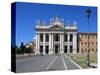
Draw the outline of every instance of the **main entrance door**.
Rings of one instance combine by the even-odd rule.
[[[46,46],[46,48],[45,53],[48,54],[49,52],[49,46]]]
[[[70,46],[70,53],[74,52],[73,51],[73,46]]]
[[[58,45],[55,45],[55,54],[59,53],[58,52]]]
[[[65,46],[64,49],[64,53],[67,53],[67,46]]]
[[[43,54],[43,46],[40,46],[40,54]]]

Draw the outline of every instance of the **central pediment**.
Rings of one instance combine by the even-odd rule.
[[[63,27],[59,25],[54,25],[49,28],[51,29],[62,29]]]

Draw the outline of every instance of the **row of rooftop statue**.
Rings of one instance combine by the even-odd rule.
[[[65,25],[64,20],[65,19],[60,19],[57,15],[55,19],[54,18],[50,18],[50,22],[49,25],[55,25],[55,23],[61,25]],[[42,25],[39,19],[37,20],[36,21],[36,25],[37,27],[44,26],[48,25],[48,23],[47,25],[45,20]],[[73,21],[72,25],[68,19],[67,24],[69,26],[76,26],[77,24],[77,22],[75,21]]]

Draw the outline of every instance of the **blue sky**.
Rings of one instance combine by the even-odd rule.
[[[66,25],[68,23],[68,19],[72,24],[73,21],[77,21],[78,32],[87,32],[88,30],[87,28],[88,26],[86,14],[85,12],[88,7],[85,6],[75,6],[69,5],[71,6],[67,5],[57,5],[45,4],[41,4],[29,3],[17,2],[16,5],[16,41],[17,45],[20,45],[21,42],[24,42],[24,44],[29,43],[27,42],[33,41],[34,35],[35,37],[35,32],[36,20],[39,19],[41,20],[41,23],[43,23],[44,19],[48,25],[49,23],[50,18],[55,18],[57,14],[60,17],[58,18],[63,18]],[[95,7],[89,7],[91,9],[90,24],[90,32],[97,32],[97,8]]]

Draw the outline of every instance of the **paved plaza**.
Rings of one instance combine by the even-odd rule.
[[[70,59],[68,57],[63,54],[59,55],[46,55],[42,56],[36,55],[34,56],[21,59],[17,59],[16,62],[16,72],[20,73],[23,72],[32,72],[47,71],[62,70],[67,70],[80,69],[80,67]]]

